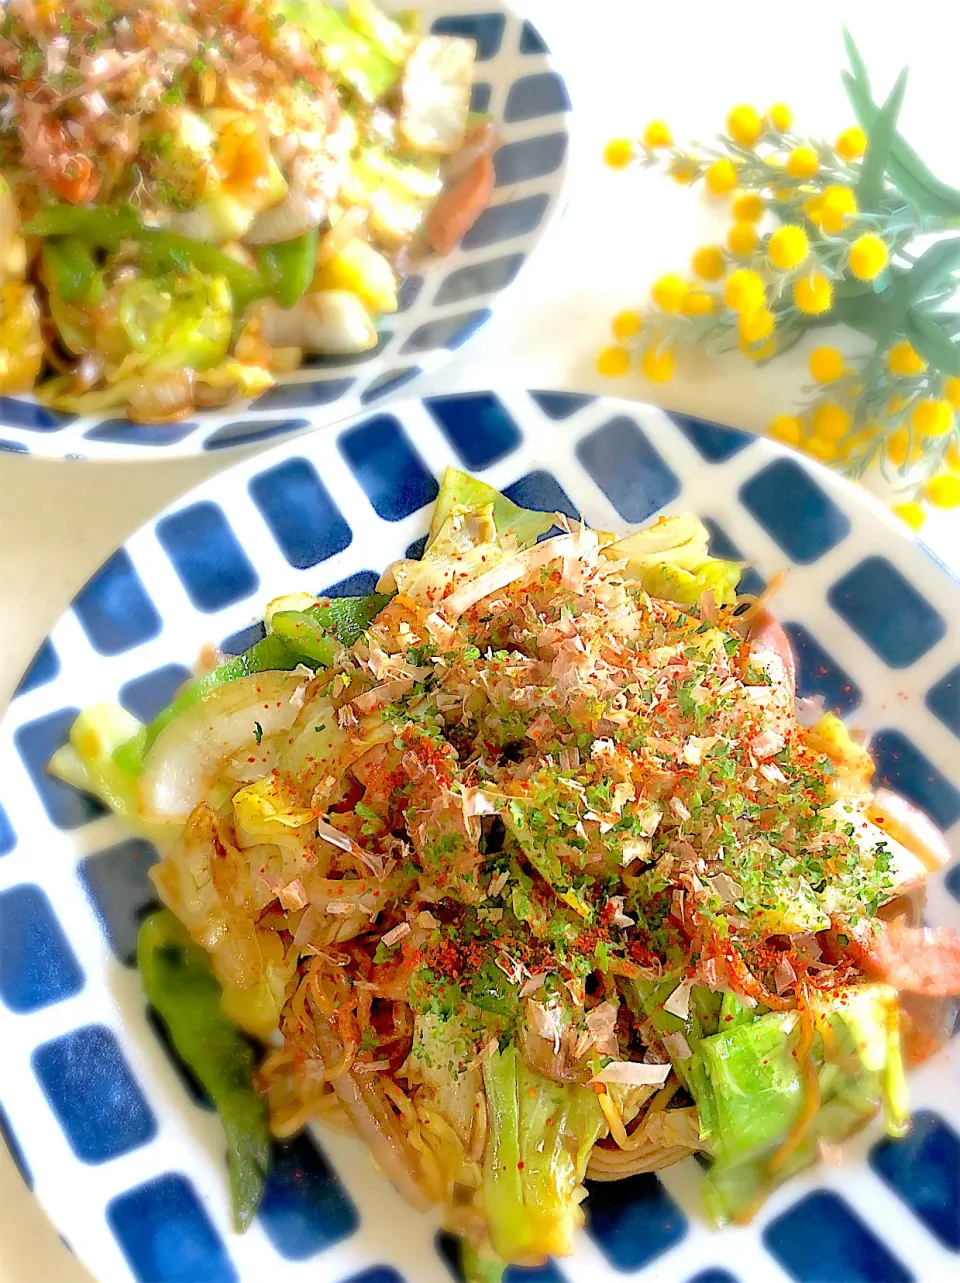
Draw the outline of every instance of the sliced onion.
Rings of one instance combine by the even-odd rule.
[[[140,384],[130,393],[128,401],[128,417],[138,423],[170,423],[178,421],[190,414],[194,408],[194,372],[189,369],[167,371]]]
[[[265,303],[261,313],[263,338],[274,347],[299,347],[308,353],[334,355],[355,355],[374,347],[378,341],[376,329],[365,307],[356,295],[344,290],[329,290],[306,294],[293,308],[285,309],[272,302]]]
[[[633,1086],[660,1086],[665,1082],[671,1071],[672,1067],[670,1063],[662,1065],[630,1061],[612,1061],[590,1078],[590,1082],[618,1084]]]
[[[178,823],[186,820],[192,810],[206,798],[225,761],[247,744],[256,745],[257,739],[290,729],[298,714],[289,699],[299,677],[285,672],[266,672],[237,679],[219,686],[175,719],[161,732],[148,754],[139,783],[140,815],[154,823]]]
[[[255,246],[281,243],[294,239],[319,226],[327,214],[327,202],[323,198],[307,199],[300,191],[290,190],[282,201],[258,214],[242,239],[246,244]]]
[[[488,119],[468,131],[462,146],[445,160],[442,167],[444,183],[446,187],[454,185],[465,176],[479,159],[492,154],[500,141],[495,123]]]
[[[344,211],[340,218],[325,234],[318,245],[317,258],[317,266],[321,267],[339,255],[342,251],[362,230],[368,220],[368,211],[360,206],[352,206]]]

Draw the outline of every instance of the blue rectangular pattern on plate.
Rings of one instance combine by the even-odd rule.
[[[521,477],[503,491],[518,506],[544,512],[563,512],[573,520],[580,520],[580,513],[576,506],[552,474],[544,470],[535,470]]]
[[[112,1033],[104,1026],[87,1025],[39,1046],[31,1057],[36,1077],[75,1155],[85,1163],[96,1164],[110,1160],[139,1147],[153,1138],[157,1130],[156,1120]]]
[[[517,253],[459,268],[446,276],[436,295],[435,302],[438,306],[461,302],[482,293],[503,289],[514,280],[527,256]]]
[[[37,793],[51,822],[61,829],[74,829],[105,813],[105,809],[98,801],[55,778],[47,772],[47,764],[54,752],[68,741],[69,731],[80,710],[76,708],[64,708],[21,726],[15,733],[14,742]]]
[[[292,459],[255,475],[249,485],[250,494],[289,563],[300,569],[308,568],[344,550],[352,542],[351,530],[311,464],[304,459]]]
[[[32,1190],[34,1182],[31,1170],[26,1160],[18,1139],[13,1131],[8,1118],[1,1105],[0,1108],[0,1139],[6,1146],[16,1168],[28,1189]]]
[[[6,855],[15,848],[17,840],[15,831],[2,805],[0,805],[0,856]]]
[[[99,653],[113,656],[159,635],[162,622],[126,550],[121,548],[108,559],[75,597],[73,607],[90,642]]]
[[[587,1231],[607,1259],[617,1270],[637,1272],[683,1239],[687,1231],[687,1220],[654,1174],[646,1173],[602,1185],[595,1200],[591,1197]]]
[[[719,524],[710,518],[704,517],[703,522],[709,533],[709,549],[712,555],[724,559],[744,562],[744,554]],[[753,566],[748,565],[742,570],[738,588],[739,593],[759,595],[767,584]]]
[[[125,965],[133,965],[135,958],[137,932],[144,911],[157,902],[157,894],[148,876],[148,870],[160,859],[156,848],[147,839],[132,837],[85,857],[78,866],[78,875],[96,912],[114,955]]]
[[[823,696],[825,708],[845,716],[861,702],[862,694],[859,686],[818,642],[814,636],[799,622],[785,622],[784,627],[790,639],[797,667],[797,691],[803,697]]]
[[[164,665],[126,683],[120,688],[119,697],[120,704],[141,721],[148,722],[170,703],[179,687],[191,676],[189,669],[180,664],[173,663]]]
[[[473,226],[462,239],[461,247],[466,250],[478,249],[523,235],[532,231],[540,224],[549,204],[549,197],[545,194],[538,194],[492,206],[485,210]]]
[[[183,1176],[171,1172],[128,1191],[112,1200],[107,1209],[107,1219],[138,1283],[236,1283],[237,1274],[224,1245],[217,1234],[192,1186]]]
[[[718,1268],[709,1268],[700,1272],[688,1280],[687,1283],[737,1283],[737,1279],[725,1270]]]
[[[725,462],[751,444],[756,438],[745,432],[720,426],[702,419],[673,412],[669,416],[703,458],[712,463],[720,463]]]
[[[378,515],[386,521],[399,521],[434,500],[438,493],[437,483],[402,430],[398,419],[391,415],[380,415],[367,420],[343,433],[337,442],[340,450]]]
[[[775,542],[797,563],[807,565],[817,560],[846,537],[850,530],[850,522],[845,514],[815,482],[801,465],[790,459],[778,459],[750,478],[740,489],[740,499]]]
[[[403,1277],[395,1270],[387,1266],[375,1266],[370,1269],[366,1270],[359,1274],[350,1276],[344,1283],[405,1283]]]
[[[61,1001],[79,992],[85,983],[83,973],[46,895],[37,885],[21,884],[0,893],[0,999],[10,1010],[21,1014],[35,1011]]]
[[[953,785],[916,747],[913,742],[898,730],[882,728],[871,739],[871,754],[875,763],[877,780],[913,802],[930,816],[941,829],[946,830],[960,817],[960,793]]]
[[[508,93],[503,116],[505,123],[515,123],[567,111],[570,107],[570,102],[563,79],[556,72],[546,71],[519,78],[513,82]]]
[[[323,597],[338,597],[365,596],[375,591],[380,576],[373,571],[362,570],[324,589],[319,595]]]
[[[267,391],[251,404],[251,408],[258,411],[279,409],[290,410],[300,410],[305,406],[317,406],[329,404],[343,397],[355,381],[353,377],[309,382],[293,382],[275,387]],[[229,425],[220,432],[232,432],[231,440],[235,440],[236,425]],[[217,444],[229,444],[227,440],[219,439]]]
[[[205,500],[186,507],[158,521],[155,528],[158,539],[168,556],[192,603],[201,611],[212,612],[243,599],[258,587],[259,578],[219,506]]]
[[[455,394],[425,399],[424,404],[456,451],[464,467],[471,470],[482,470],[508,455],[518,446],[522,438],[520,430],[498,397],[492,394]]]
[[[545,1265],[536,1268],[508,1267],[503,1275],[503,1283],[564,1283],[563,1277],[555,1263],[548,1260]],[[464,1283],[465,1277],[462,1264],[460,1240],[453,1235],[445,1232],[439,1232],[435,1237],[434,1243],[437,1253],[446,1266],[452,1278],[459,1283]]]
[[[957,665],[928,690],[925,701],[931,712],[958,737],[960,737],[960,665]]]
[[[20,695],[47,683],[57,676],[60,670],[60,660],[49,638],[46,638],[37,651],[16,688],[14,696]]]
[[[918,1111],[912,1118],[909,1136],[899,1141],[883,1140],[871,1152],[869,1160],[874,1170],[944,1246],[955,1252],[960,1252],[960,1136],[938,1116],[928,1111]]]
[[[838,1196],[826,1191],[818,1191],[809,1195],[770,1223],[763,1232],[764,1244],[785,1270],[800,1283],[909,1283],[913,1276]]]
[[[551,419],[561,421],[570,417],[586,406],[592,403],[597,397],[586,394],[559,392],[534,391],[530,395],[542,411]]]
[[[902,668],[913,664],[945,635],[946,625],[940,614],[904,577],[885,557],[872,556],[865,559],[830,587],[826,595],[831,606],[867,644],[892,668]]]
[[[566,155],[568,136],[566,132],[556,132],[505,144],[496,151],[493,158],[496,175],[497,187],[509,186],[518,182],[545,176],[559,168]]]
[[[486,61],[496,56],[501,46],[505,24],[505,17],[503,13],[490,12],[467,15],[454,15],[437,18],[432,25],[431,30],[433,34],[459,36],[474,40],[477,46],[477,61]]]
[[[360,396],[361,404],[366,405],[379,398],[397,390],[417,377],[423,370],[418,366],[411,366],[403,369],[392,369],[387,371],[372,382]]]
[[[489,319],[491,309],[479,309],[451,316],[442,316],[419,327],[409,336],[400,349],[401,354],[429,352],[442,348],[453,351],[463,345],[471,335]]]
[[[226,425],[205,439],[203,446],[204,450],[212,450],[228,448],[237,445],[247,445],[266,440],[276,436],[295,432],[309,425],[306,419],[287,419],[285,420],[241,420]]]
[[[277,1146],[258,1217],[267,1235],[279,1254],[286,1260],[304,1260],[352,1235],[359,1225],[358,1213],[326,1159],[305,1132],[288,1145]]]
[[[577,457],[623,519],[631,523],[642,523],[680,494],[680,482],[631,417],[621,415],[612,419],[583,438],[576,448]]]

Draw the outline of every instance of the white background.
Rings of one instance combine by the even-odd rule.
[[[683,363],[676,381],[654,388],[637,375],[610,383],[594,374],[595,352],[609,341],[609,318],[619,310],[640,305],[653,279],[666,270],[684,270],[697,243],[718,237],[717,213],[687,190],[651,174],[618,175],[605,170],[599,156],[608,136],[637,133],[652,116],[665,116],[678,138],[710,138],[735,102],[749,101],[761,109],[782,99],[793,107],[799,131],[831,137],[853,121],[840,82],[842,21],[854,31],[881,99],[904,61],[913,68],[900,126],[938,175],[960,185],[954,84],[960,37],[960,7],[946,0],[805,0],[804,4],[738,0],[515,0],[551,44],[574,101],[572,185],[568,212],[491,322],[454,362],[410,392],[469,390],[498,383],[595,391],[647,400],[755,430],[789,407],[807,380],[804,348],[758,372],[740,358]],[[167,503],[238,456],[219,453],[194,460],[116,465],[49,462],[0,453],[0,703],[10,694],[28,660],[78,588],[117,545]],[[0,1145],[0,1283],[90,1283],[89,1275],[63,1248]],[[941,515],[924,531],[928,541],[955,570],[960,570],[960,514]]]

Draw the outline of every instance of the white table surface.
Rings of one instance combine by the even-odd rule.
[[[675,382],[654,388],[637,375],[610,382],[594,374],[594,353],[608,341],[610,316],[642,302],[652,280],[665,270],[684,270],[694,246],[717,235],[716,213],[687,190],[651,174],[616,175],[604,169],[599,155],[607,137],[636,132],[652,117],[665,116],[679,138],[710,137],[735,102],[789,102],[800,130],[831,137],[853,120],[841,87],[841,21],[853,29],[879,93],[884,95],[903,62],[914,67],[900,126],[942,178],[960,184],[953,88],[960,37],[960,7],[940,0],[915,0],[904,6],[870,0],[810,0],[776,6],[767,0],[674,0],[657,4],[639,0],[515,0],[543,31],[569,84],[574,106],[574,169],[569,209],[491,322],[444,370],[410,389],[416,393],[476,389],[497,382],[608,393],[653,402],[755,430],[787,408],[805,382],[804,348],[758,372],[737,356],[712,363],[685,361]],[[0,703],[7,698],[33,652],[73,595],[105,557],[144,521],[177,496],[241,456],[224,453],[194,459],[140,464],[59,463],[0,454]],[[20,1180],[5,1149],[0,1144],[0,1283],[91,1283],[88,1272],[68,1253]],[[943,560],[960,572],[960,514],[943,514],[927,525],[925,538]]]

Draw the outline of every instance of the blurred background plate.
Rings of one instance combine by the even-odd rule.
[[[129,460],[166,459],[238,447],[306,431],[349,416],[441,366],[482,327],[562,209],[568,162],[570,100],[566,84],[537,29],[504,0],[424,0],[419,5],[393,0],[384,9],[418,9],[425,30],[474,38],[478,48],[471,108],[492,115],[502,141],[494,156],[496,187],[492,203],[453,253],[428,263],[408,277],[401,288],[399,312],[381,319],[378,347],[358,357],[307,357],[302,367],[252,403],[197,413],[182,423],[150,426],[131,423],[115,410],[104,415],[78,417],[46,409],[27,397],[0,396],[0,450],[64,459]]]
[[[137,921],[153,899],[146,873],[155,853],[87,798],[44,775],[44,766],[82,705],[116,698],[142,719],[165,705],[205,642],[240,651],[258,636],[265,600],[284,591],[365,592],[387,562],[419,547],[444,466],[467,467],[526,506],[565,512],[606,530],[636,525],[661,512],[695,511],[710,524],[716,553],[746,559],[745,591],[756,591],[779,569],[789,572],[774,604],[796,647],[801,688],[871,733],[879,777],[927,811],[959,846],[960,594],[943,568],[869,497],[820,468],[768,442],[694,419],[632,404],[565,393],[483,392],[405,402],[247,460],[192,491],[139,531],[98,570],[53,629],[21,683],[0,728],[0,1117],[23,1173],[62,1235],[96,1276],[110,1283],[227,1283],[233,1280],[336,1283],[451,1283],[450,1247],[430,1218],[413,1215],[374,1170],[360,1144],[337,1136],[304,1137],[280,1150],[263,1209],[246,1237],[232,1234],[220,1126],[172,1064],[148,1017],[132,958]],[[845,1164],[804,1174],[780,1190],[753,1225],[714,1234],[702,1222],[696,1162],[593,1189],[575,1257],[510,1281],[600,1283],[624,1277],[720,1283],[793,1279],[801,1283],[936,1283],[956,1276],[960,1239],[960,1057],[956,1041],[911,1077],[916,1120],[912,1135],[898,1146],[866,1133],[845,1147]],[[930,920],[960,927],[960,870],[930,883]]]

